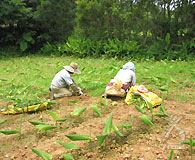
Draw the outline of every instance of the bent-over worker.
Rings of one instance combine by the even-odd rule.
[[[135,85],[136,83],[135,66],[132,62],[129,62],[124,65],[123,65],[122,69],[120,69],[114,78],[115,79],[111,79],[111,80],[107,85],[105,91],[106,92],[102,95],[105,96],[112,95],[117,96],[121,96],[121,97],[125,96],[125,93],[129,91],[128,90],[130,87]],[[114,83],[118,83],[120,80],[121,86],[122,84],[121,90],[116,90],[115,88],[117,87],[112,87],[116,84]]]
[[[68,66],[64,66],[64,69],[63,69],[56,74],[51,83],[50,87],[51,95],[51,99],[54,100],[56,98],[66,97],[73,96],[78,96],[83,94],[83,93],[80,87],[79,88],[71,77],[71,74],[75,74],[74,73],[78,74],[82,73],[78,70],[78,64],[73,62]]]

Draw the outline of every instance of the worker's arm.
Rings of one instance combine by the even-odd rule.
[[[73,82],[70,86],[73,91],[73,95],[74,95],[78,96],[83,94],[83,93],[80,87],[77,86],[76,83]]]

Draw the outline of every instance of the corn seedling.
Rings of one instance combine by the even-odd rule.
[[[67,102],[73,103],[77,103],[77,101],[75,100],[70,100]]]
[[[116,134],[120,137],[123,137],[124,136],[119,130],[116,125],[112,125],[112,128]]]
[[[39,125],[37,125],[36,129],[43,131],[46,131],[51,130],[59,127],[55,126],[41,124]]]
[[[56,142],[63,146],[65,148],[73,150],[76,150],[77,154],[77,160],[79,156],[78,151],[79,148],[78,145],[71,143],[65,143],[58,140]]]
[[[63,158],[66,160],[74,160],[74,159],[71,153],[67,153],[63,155]]]
[[[183,144],[191,145],[190,146],[190,150],[191,160],[192,160],[193,152],[193,148],[195,145],[195,140],[193,138],[192,140],[192,135],[188,141],[184,141],[180,143]]]
[[[88,135],[80,135],[74,134],[76,135],[65,135],[66,137],[73,141],[77,141],[86,140],[92,140],[92,137]]]
[[[16,134],[22,132],[19,130],[2,130],[1,132],[0,130],[1,133],[7,135]]]
[[[85,108],[80,108],[77,106],[73,112],[72,111],[71,116],[79,116],[86,110],[86,106]]]
[[[133,123],[134,125],[135,116],[135,114],[132,119],[132,120],[131,124],[122,124],[124,123],[120,124],[119,123],[119,128],[122,129],[122,133],[123,133],[123,129],[129,130],[132,129]]]
[[[52,155],[37,149],[31,148],[31,150],[35,153],[40,157],[41,157],[45,160],[52,160]]]
[[[105,135],[96,135],[98,144],[98,146],[101,146],[107,136],[107,134],[103,134]]]
[[[153,124],[150,119],[147,115],[142,115],[141,117],[140,115],[140,120],[146,124],[149,125],[153,125]]]
[[[98,108],[98,105],[92,105],[91,107],[94,113],[96,113],[100,118],[101,114]]]
[[[34,121],[27,121],[30,123],[34,125],[45,125],[45,123],[44,122]]]
[[[6,119],[3,120],[2,121],[1,119],[0,124],[3,124],[8,120]]]
[[[174,153],[174,150],[172,149],[169,156],[169,160],[173,160],[172,159]]]
[[[109,103],[108,102],[107,98],[103,98],[105,99],[105,103],[103,103],[103,99],[101,95],[99,101],[100,99],[100,105],[103,106],[108,106]]]
[[[113,114],[111,112],[111,114],[108,121],[104,121],[104,122],[106,125],[104,129],[105,134],[110,135],[112,127]]]
[[[61,118],[63,119],[58,118],[58,117],[54,112],[47,110],[46,110],[48,114],[49,112],[49,114],[56,122],[56,126],[57,124],[57,122],[61,121],[62,122],[68,120],[65,118]]]
[[[135,103],[134,107],[135,105],[136,110],[142,113],[146,113],[146,111],[137,105]]]

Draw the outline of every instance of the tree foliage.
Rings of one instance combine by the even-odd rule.
[[[195,43],[194,45],[195,37],[195,25],[194,21],[195,17],[195,4],[193,0],[108,0],[24,0],[0,0],[0,43],[6,45],[16,45],[23,51],[34,48],[40,49],[43,45],[47,45],[53,43],[66,43],[66,46],[70,41],[80,41],[75,45],[70,47],[65,46],[64,53],[72,54],[71,48],[75,48],[77,51],[81,50],[78,44],[87,43],[90,41],[91,46],[87,46],[87,53],[85,52],[86,46],[82,49],[82,53],[77,55],[91,55],[98,51],[99,51],[98,55],[107,54],[109,51],[109,56],[117,56],[121,57],[133,54],[132,50],[128,50],[127,43],[136,44],[136,52],[147,57],[159,57],[156,59],[169,58],[174,58],[183,57],[183,59],[189,55],[194,53]],[[124,50],[121,46],[125,46]],[[85,41],[80,42],[81,39]],[[48,47],[43,46],[48,49]]]

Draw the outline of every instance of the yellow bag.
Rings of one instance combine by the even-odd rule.
[[[142,85],[134,85],[136,86],[132,86],[127,94],[125,101],[128,105],[129,104],[132,102],[133,96],[134,95],[140,95],[145,101],[148,106],[147,102],[151,103],[153,107],[160,105],[161,105],[162,101],[162,99],[160,98],[154,93],[150,91]]]
[[[56,104],[56,102],[44,102],[46,103],[30,106],[29,106],[22,108],[16,108],[13,104],[8,106],[9,107],[4,108],[0,110],[0,113],[5,114],[13,114],[28,113],[33,112],[46,109],[49,108],[51,108],[51,105]]]
[[[121,89],[123,85],[121,80],[116,80],[112,86],[107,86],[105,90],[105,94],[107,95],[114,96],[124,97],[125,95],[125,90],[123,89]]]

